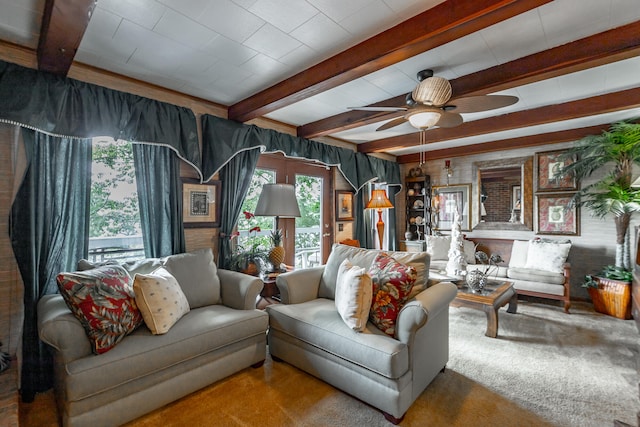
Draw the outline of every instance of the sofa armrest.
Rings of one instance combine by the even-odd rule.
[[[67,306],[63,298],[60,294],[44,295],[39,301],[37,306],[38,320],[38,331],[40,339],[45,343],[57,350],[57,355],[64,364],[92,354],[91,344],[81,323],[72,313]]]
[[[234,271],[222,269],[217,270],[220,281],[222,303],[226,306],[236,309],[243,310],[255,309],[258,295],[263,288],[263,281],[257,277]]]
[[[276,284],[280,292],[281,302],[285,304],[294,304],[309,301],[317,298],[321,278],[324,270],[324,266],[320,266],[311,268],[296,270],[278,275],[276,280]]]
[[[450,282],[440,282],[428,288],[417,295],[402,308],[398,316],[396,324],[396,339],[409,345],[416,331],[427,323],[430,317],[436,317],[441,310],[448,310],[450,304],[457,294],[457,286]]]

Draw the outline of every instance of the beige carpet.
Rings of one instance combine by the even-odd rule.
[[[445,373],[439,375],[408,411],[402,426],[595,426],[612,426],[614,418],[635,425],[635,413],[639,409],[637,368],[639,336],[632,321],[624,321],[594,313],[588,305],[578,305],[566,316],[560,308],[521,302],[518,315],[510,315],[501,309],[499,337],[494,339],[483,336],[486,324],[484,313],[464,308],[451,308],[451,336],[450,361]],[[264,368],[248,369],[130,423],[129,427],[168,425],[175,426],[390,426],[377,410],[284,363],[273,362],[268,357]],[[21,426],[57,426],[52,392],[37,395],[35,403],[21,405]]]

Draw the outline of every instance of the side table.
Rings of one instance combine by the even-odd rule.
[[[277,304],[281,301],[279,297],[280,293],[278,288],[276,284],[276,277],[270,278],[264,278],[263,281],[264,286],[258,297],[256,304],[256,308],[261,309],[265,309],[269,305],[273,304]]]

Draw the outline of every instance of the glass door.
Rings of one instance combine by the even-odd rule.
[[[293,266],[297,269],[315,266],[325,263],[328,257],[333,239],[332,196],[332,171],[329,167],[302,160],[288,159],[278,154],[261,155],[257,169],[273,171],[276,183],[290,183],[296,185],[296,196],[301,213],[301,218],[280,218],[279,226],[283,231],[283,244],[285,251],[285,264]],[[271,229],[276,225],[273,221]]]

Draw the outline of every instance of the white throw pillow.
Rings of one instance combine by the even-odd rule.
[[[571,243],[559,242],[543,240],[531,240],[528,245],[527,258],[525,268],[543,270],[558,273],[562,273],[564,264],[568,256],[571,247]]]
[[[190,311],[189,303],[178,282],[165,268],[161,267],[149,274],[135,274],[133,287],[135,295],[135,300],[138,307],[147,326],[153,334],[164,334],[184,315]]]
[[[365,268],[352,265],[349,259],[345,259],[339,266],[336,285],[335,300],[335,305],[344,322],[352,329],[358,332],[363,331],[367,322],[372,302],[372,281]]]
[[[451,236],[427,236],[427,251],[431,256],[431,261],[440,260],[448,260],[448,253],[451,243]]]
[[[477,262],[475,258],[476,244],[472,241],[468,240],[464,239],[466,240],[463,240],[463,250],[467,264],[476,264]]]
[[[527,261],[527,257],[529,249],[529,241],[525,240],[514,240],[513,242],[509,265],[510,268],[525,268]]]

